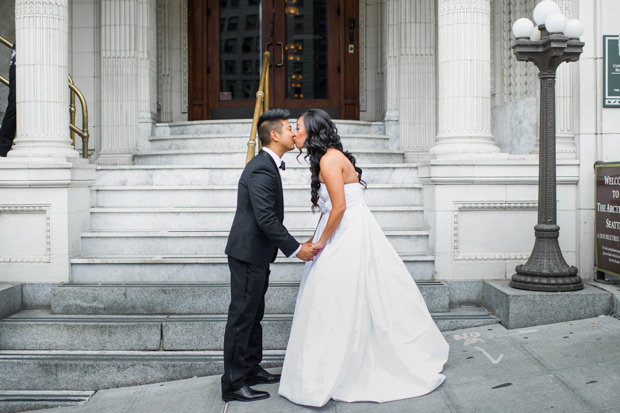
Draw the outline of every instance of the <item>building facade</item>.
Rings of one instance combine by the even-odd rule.
[[[0,162],[0,218],[10,230],[0,232],[0,282],[54,283],[72,281],[70,260],[80,256],[80,233],[89,229],[90,188],[97,166],[134,165],[134,155],[145,147],[157,124],[208,120],[250,118],[264,51],[270,51],[273,106],[289,107],[295,115],[308,107],[323,107],[336,119],[381,122],[392,149],[403,151],[407,162],[416,164],[423,191],[424,222],[429,231],[429,247],[434,256],[434,279],[455,281],[510,278],[516,265],[527,260],[534,242],[538,188],[538,123],[539,81],[533,64],[516,61],[512,51],[512,25],[519,17],[530,17],[537,0],[141,0],[21,0],[1,2],[1,16],[14,16],[15,27],[4,23],[0,35],[18,44],[18,133],[13,151]],[[585,46],[579,62],[560,65],[556,86],[558,223],[561,227],[560,245],[568,263],[577,266],[584,280],[595,277],[594,162],[620,160],[620,117],[614,108],[603,108],[603,35],[620,35],[616,17],[620,14],[620,2],[613,0],[557,0],[565,15],[583,21]],[[68,97],[63,85],[68,73],[86,97],[89,110],[89,162],[78,160],[79,140],[73,150],[66,130]],[[7,100],[1,96],[0,111]]]

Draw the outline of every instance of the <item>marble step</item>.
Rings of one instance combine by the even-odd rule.
[[[188,149],[151,152],[141,152],[135,154],[134,159],[136,165],[208,165],[212,166],[221,165],[243,165],[246,159],[247,153],[247,149],[240,148],[242,150],[217,149],[202,151]],[[375,163],[379,164],[400,163],[404,162],[404,152],[379,149],[371,149],[361,150],[355,150],[354,154],[357,163],[363,163],[368,164]],[[297,163],[306,168],[310,167],[303,159],[303,153],[297,161],[296,157],[298,153],[290,152],[282,156],[287,166]]]
[[[83,233],[81,237],[82,255],[86,256],[113,255],[161,255],[165,256],[176,255],[201,255],[220,254],[224,252],[228,237],[228,231],[141,231],[131,232],[127,231],[101,232],[91,232]],[[385,230],[384,233],[394,248],[399,253],[407,253],[429,251],[428,230]],[[306,241],[313,235],[314,229],[289,231],[299,241]]]
[[[72,272],[72,281],[82,283],[118,283],[127,282],[131,283],[152,282],[229,282],[230,275],[226,255],[200,256],[193,255],[187,256],[152,256],[142,255],[137,257],[123,256],[116,256],[112,257],[98,256],[76,258],[71,260]],[[271,266],[270,280],[276,282],[299,282],[304,272],[304,263],[296,258],[286,258],[280,255]],[[425,254],[401,254],[401,258],[412,276],[416,281],[432,280],[434,274],[434,256]]]
[[[225,135],[230,134],[245,134],[249,135],[251,131],[252,119],[237,119],[235,120],[220,120],[192,121],[169,123],[160,123],[155,125],[155,136],[188,135],[219,134]],[[338,130],[339,135],[360,134],[384,134],[384,126],[382,122],[373,122],[353,120],[335,120],[334,122]],[[296,126],[296,119],[289,120],[294,129]]]
[[[205,134],[201,135],[197,134],[160,136],[153,136],[149,138],[148,150],[153,151],[201,150],[247,150],[250,131],[246,133],[234,135],[230,134],[225,135],[219,134]],[[375,134],[350,134],[348,135],[341,135],[341,139],[344,149],[348,151],[370,149],[384,150],[389,149],[389,137],[385,135]],[[297,155],[297,151],[293,151],[292,154]]]
[[[194,186],[217,185],[236,185],[243,170],[243,164],[211,166],[189,165],[182,166],[174,165],[142,165],[120,166],[98,166],[94,186],[145,186],[149,185],[158,186],[190,185]],[[418,172],[415,164],[359,164],[363,171],[362,178],[369,184],[418,184]],[[283,185],[310,185],[310,173],[308,167],[304,165],[291,165],[281,174]]]
[[[194,186],[189,185],[165,186],[154,186],[150,185],[140,186],[95,186],[91,188],[91,205],[105,208],[125,207],[235,207],[237,200],[237,184],[229,185]],[[379,206],[419,205],[422,201],[422,186],[418,184],[388,184],[369,184],[364,195],[365,201],[370,207]],[[310,185],[287,185],[284,189],[285,215],[290,207],[310,207]]]
[[[223,314],[168,315],[162,316],[109,316],[87,315],[62,315],[52,314],[48,308],[36,310],[26,310],[0,321],[0,350],[135,351],[222,351],[223,339],[227,316]],[[482,308],[457,308],[445,313],[432,313],[431,315],[441,331],[449,331],[461,328],[498,323],[497,319]],[[265,350],[285,350],[288,342],[293,314],[266,314],[263,320],[263,344]]]
[[[5,413],[31,411],[53,408],[79,406],[85,403],[94,395],[95,391],[50,390],[52,391],[40,390],[0,390],[0,412]]]
[[[48,351],[6,350],[0,352],[0,371],[11,374],[0,374],[0,390],[94,390],[163,382],[202,376],[221,374],[223,369],[222,351]],[[279,366],[283,363],[284,352],[265,350],[262,366],[268,367]]]
[[[20,310],[22,306],[22,290],[21,285],[17,284],[8,284],[0,283],[0,319],[10,315]]]
[[[163,283],[125,284],[61,284],[53,287],[51,293],[51,309],[54,314],[93,315],[168,315],[207,314],[227,314],[230,297],[230,282],[212,282],[210,283],[187,283],[167,284]],[[299,282],[275,282],[271,281],[265,299],[265,313],[274,315],[289,314],[293,313],[299,286]],[[417,285],[431,312],[449,312],[449,287],[444,283],[436,281],[419,281]]]
[[[232,207],[215,207],[209,208],[187,207],[171,207],[167,208],[90,208],[91,231],[113,231],[117,230],[131,231],[166,230],[173,229],[177,231],[226,231],[231,228],[236,208]],[[372,214],[382,228],[386,229],[405,228],[421,228],[424,224],[424,211],[421,206],[405,207],[371,207]],[[285,213],[284,225],[288,228],[314,229],[321,215],[312,212],[309,207],[287,207]]]

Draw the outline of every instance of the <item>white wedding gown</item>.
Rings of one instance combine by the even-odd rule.
[[[364,189],[359,183],[345,184],[346,211],[341,223],[320,254],[306,265],[299,291],[278,394],[299,405],[322,406],[332,399],[349,402],[358,401],[385,402],[424,395],[436,389],[446,378],[441,372],[448,357],[449,346],[432,319],[420,292],[403,262],[383,233],[364,201]],[[319,206],[322,213],[314,239],[318,241],[326,225],[332,204],[324,184],[319,189]]]

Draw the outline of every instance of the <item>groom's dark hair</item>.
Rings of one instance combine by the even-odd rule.
[[[259,138],[263,146],[269,145],[271,141],[270,134],[271,131],[282,132],[282,121],[287,120],[290,116],[290,111],[283,109],[275,108],[263,113],[259,118],[257,126]]]

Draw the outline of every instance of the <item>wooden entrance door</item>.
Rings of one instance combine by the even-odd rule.
[[[358,0],[189,0],[189,119],[251,118],[262,65],[262,54],[266,50],[271,52],[270,79],[271,107],[288,108],[294,117],[310,107],[324,108],[334,118],[359,119]]]

